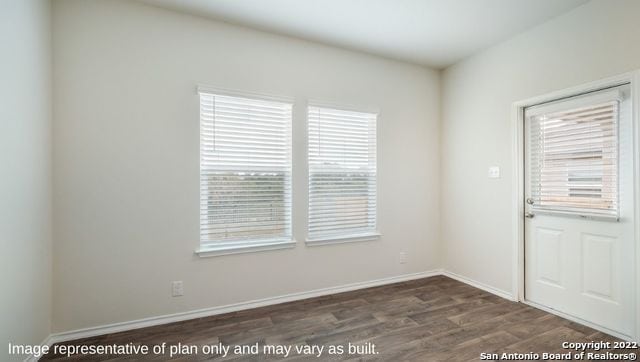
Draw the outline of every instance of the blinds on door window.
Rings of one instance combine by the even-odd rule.
[[[533,209],[561,212],[582,215],[597,215],[618,217],[618,114],[619,102],[616,91],[590,99],[591,101],[576,103],[571,107],[562,109],[562,103],[546,108],[528,110],[524,113],[529,122],[531,196],[533,203]]]
[[[206,93],[200,91],[200,229],[201,245],[224,242],[260,242],[291,239],[291,129],[292,105],[287,103]]]
[[[309,240],[318,240],[375,234],[376,230],[377,182],[376,145],[376,114],[340,110],[311,106],[308,110],[309,209]]]

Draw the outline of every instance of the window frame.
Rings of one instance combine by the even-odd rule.
[[[583,94],[578,94],[571,96],[555,99],[544,103],[523,108],[523,120],[530,133],[531,121],[529,118],[534,118],[542,115],[551,114],[558,112],[563,112],[595,105],[615,102],[615,115],[616,119],[613,123],[615,127],[615,139],[616,147],[615,170],[619,173],[620,162],[618,153],[619,141],[620,136],[619,131],[620,104],[624,97],[618,87],[612,87],[612,89],[604,89],[596,90]],[[620,195],[620,178],[617,174],[615,184],[615,209],[610,209],[613,211],[608,213],[605,209],[573,208],[564,208],[559,206],[536,204],[531,206],[536,213],[544,214],[561,215],[603,220],[619,221]],[[529,185],[531,193],[534,188],[533,185]],[[524,172],[530,173],[533,171],[529,170]]]
[[[308,246],[320,246],[347,243],[369,241],[374,241],[380,239],[383,235],[380,230],[381,220],[380,214],[381,204],[381,187],[380,178],[382,162],[380,158],[382,146],[380,130],[381,128],[381,114],[380,109],[373,107],[348,105],[318,100],[308,100],[305,110],[306,128],[305,127],[306,147],[305,153],[306,173],[307,200],[305,218],[306,216],[306,231],[305,244]],[[337,234],[315,237],[309,234],[310,198],[311,193],[309,187],[311,175],[311,168],[309,163],[310,147],[309,137],[310,123],[309,111],[311,107],[324,108],[340,111],[366,113],[376,116],[375,125],[376,136],[375,139],[376,176],[375,181],[375,199],[376,205],[374,213],[375,221],[375,227],[373,231],[361,233]]]
[[[295,108],[295,99],[292,97],[232,90],[204,85],[198,85],[196,89],[196,94],[198,97],[197,117],[198,121],[198,160],[201,156],[202,148],[200,141],[202,116],[200,111],[201,103],[200,95],[203,93],[215,96],[222,96],[242,98],[261,101],[285,103],[291,106],[291,117],[289,121],[289,129],[287,130],[289,134],[289,186],[290,191],[289,198],[289,235],[287,236],[270,239],[252,239],[232,241],[213,241],[205,242],[199,235],[199,242],[195,254],[201,257],[207,257],[254,252],[294,248],[297,244],[294,235],[293,208],[294,203],[293,178],[294,180],[293,159],[294,150],[293,127]],[[201,196],[200,184],[201,172],[202,171],[200,161],[199,161],[198,183],[198,192]],[[200,208],[200,195],[198,198],[198,211]],[[199,230],[203,224],[199,223]]]

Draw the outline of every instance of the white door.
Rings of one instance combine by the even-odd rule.
[[[621,86],[525,109],[525,300],[592,323],[604,330],[632,337],[634,333],[634,221],[633,138],[630,93],[629,86]]]

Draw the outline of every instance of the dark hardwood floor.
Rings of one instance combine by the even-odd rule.
[[[167,343],[166,355],[154,355],[151,350],[148,355],[73,356],[68,358],[52,354],[45,356],[40,360],[167,360],[186,361],[225,360],[243,361],[284,359],[282,355],[260,353],[265,345],[293,346],[287,360],[368,360],[391,361],[465,361],[480,360],[481,353],[540,353],[560,353],[575,352],[561,348],[561,342],[619,341],[613,337],[520,303],[514,303],[446,277],[439,276],[266,307],[68,342],[63,345],[121,345],[130,344],[151,346]],[[180,355],[169,358],[169,346],[179,344],[196,346],[199,355]],[[232,348],[227,357],[202,353],[201,347],[221,344]],[[325,346],[320,357],[296,353],[295,346]],[[260,354],[233,355],[233,346],[252,346],[257,343]],[[346,349],[349,343],[365,348],[374,345],[376,354],[371,354],[371,349],[350,355]],[[345,346],[344,354],[329,354],[329,346]],[[610,353],[633,352],[609,349]]]

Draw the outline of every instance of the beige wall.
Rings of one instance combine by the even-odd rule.
[[[1,47],[0,88],[0,272],[2,278],[2,291],[0,295],[0,360],[22,360],[25,356],[8,356],[8,343],[19,344],[39,344],[49,335],[51,323],[51,110],[51,57],[50,6],[48,1],[36,0],[0,1],[0,41]]]
[[[445,269],[505,291],[512,291],[512,260],[513,232],[512,228],[511,105],[516,101],[634,70],[640,68],[640,1],[628,0],[607,1],[593,0],[575,10],[468,59],[443,72],[441,174],[442,196],[442,237]],[[498,164],[502,169],[502,178],[487,179],[487,168]]]
[[[113,1],[54,1],[54,148],[54,195],[55,231],[53,315],[55,332],[155,316],[431,270],[439,268],[439,72],[407,64],[238,27],[131,2]],[[198,245],[198,98],[194,90],[198,83],[239,90],[296,96],[294,114],[294,235],[300,244],[295,249],[200,259],[192,254]],[[306,209],[304,158],[305,115],[304,101],[310,99],[380,108],[380,231],[385,235],[378,241],[305,248],[303,221]],[[170,297],[170,281],[184,280],[185,297]],[[397,262],[400,250],[408,253],[407,264]]]

